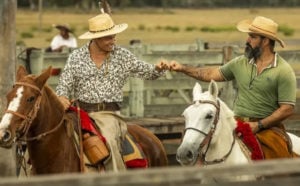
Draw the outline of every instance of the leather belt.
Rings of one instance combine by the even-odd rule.
[[[235,116],[235,119],[238,120],[245,122],[256,122],[264,118],[259,118],[245,117]]]
[[[80,101],[78,101],[80,108],[87,112],[91,112],[106,111],[119,111],[120,109],[120,107],[118,103],[116,102],[109,102],[93,103],[88,103]]]

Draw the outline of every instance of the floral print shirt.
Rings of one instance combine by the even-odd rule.
[[[108,59],[106,59],[100,68],[97,68],[95,63],[91,59],[88,47],[89,47],[89,43],[80,48],[73,51],[68,58],[67,62],[60,77],[58,85],[56,88],[56,92],[58,96],[65,96],[69,98],[73,98],[88,103],[113,102],[123,102],[123,94],[122,89],[129,77],[136,77],[148,80],[156,79],[164,74],[164,72],[159,72],[155,70],[155,65],[139,60],[127,49],[115,46]]]

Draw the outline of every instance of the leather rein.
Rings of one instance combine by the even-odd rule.
[[[57,126],[50,130],[33,137],[27,138],[26,136],[33,121],[35,119],[40,108],[41,99],[42,97],[42,93],[40,89],[36,86],[25,82],[16,82],[15,85],[27,86],[39,92],[39,96],[38,96],[36,101],[34,105],[32,110],[26,115],[10,110],[6,110],[5,113],[10,113],[14,115],[23,119],[23,120],[17,127],[17,129],[23,129],[18,132],[21,132],[21,135],[17,136],[16,139],[18,141],[29,141],[40,140],[41,138],[50,134],[57,130],[64,122],[65,116],[63,116],[60,122]]]
[[[211,104],[216,107],[217,110],[216,113],[213,123],[209,132],[207,133],[204,132],[196,128],[190,127],[185,128],[184,133],[188,130],[193,130],[198,132],[205,136],[199,147],[199,157],[201,161],[204,165],[209,165],[223,162],[224,161],[225,161],[232,151],[233,147],[235,143],[235,135],[233,130],[233,141],[229,150],[222,158],[216,159],[209,161],[206,160],[206,155],[210,146],[212,138],[216,128],[219,121],[220,115],[220,104],[218,100],[216,104],[215,102],[208,100],[199,100],[195,102],[210,104]],[[201,149],[206,145],[207,145],[206,149],[203,154],[200,150]]]

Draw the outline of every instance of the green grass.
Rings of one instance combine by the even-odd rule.
[[[242,19],[252,19],[258,15],[269,17],[279,23],[279,37],[284,40],[287,39],[300,39],[300,26],[299,22],[300,12],[300,8],[292,8],[288,9],[282,8],[266,8],[262,9],[255,9],[255,12],[251,9],[201,9],[197,10],[177,9],[170,9],[166,10],[160,9],[149,9],[143,10],[139,9],[121,10],[114,9],[113,18],[116,24],[121,23],[128,23],[129,27],[125,32],[118,34],[117,38],[117,42],[122,45],[128,45],[130,40],[135,39],[140,39],[142,43],[157,44],[172,44],[193,43],[196,39],[200,39],[206,42],[213,42],[217,41],[229,43],[236,41],[244,41],[247,35],[236,30],[235,25]],[[88,28],[88,19],[98,14],[98,12],[80,13],[73,11],[69,13],[51,10],[43,12],[42,17],[42,22],[39,22],[39,16],[37,12],[18,10],[16,17],[17,38],[18,43],[25,43],[27,46],[31,46],[43,48],[48,46],[51,39],[55,34],[58,34],[58,29],[52,28],[52,24],[68,23],[74,31],[75,36],[83,34]],[[88,41],[85,40],[78,40],[79,47]],[[41,30],[39,27],[40,23],[42,26]]]

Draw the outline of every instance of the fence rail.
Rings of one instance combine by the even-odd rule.
[[[197,166],[191,167],[172,167],[156,168],[137,170],[133,170],[117,173],[112,173],[98,174],[94,173],[76,174],[65,174],[46,176],[40,176],[25,178],[1,178],[0,185],[7,186],[15,185],[22,186],[37,186],[41,185],[46,186],[50,186],[55,185],[60,186],[79,186],[83,185],[88,186],[104,185],[115,186],[153,186],[158,185],[163,186],[180,185],[200,185],[203,179],[211,179],[215,181],[207,183],[204,185],[225,186],[248,186],[252,185],[261,186],[269,186],[267,185],[278,186],[286,185],[293,186],[298,186],[300,179],[300,159],[283,159],[279,160],[259,161],[251,164],[243,165],[228,165],[220,164],[204,167]],[[254,176],[258,178],[246,181],[240,181],[233,179],[239,176]]]

